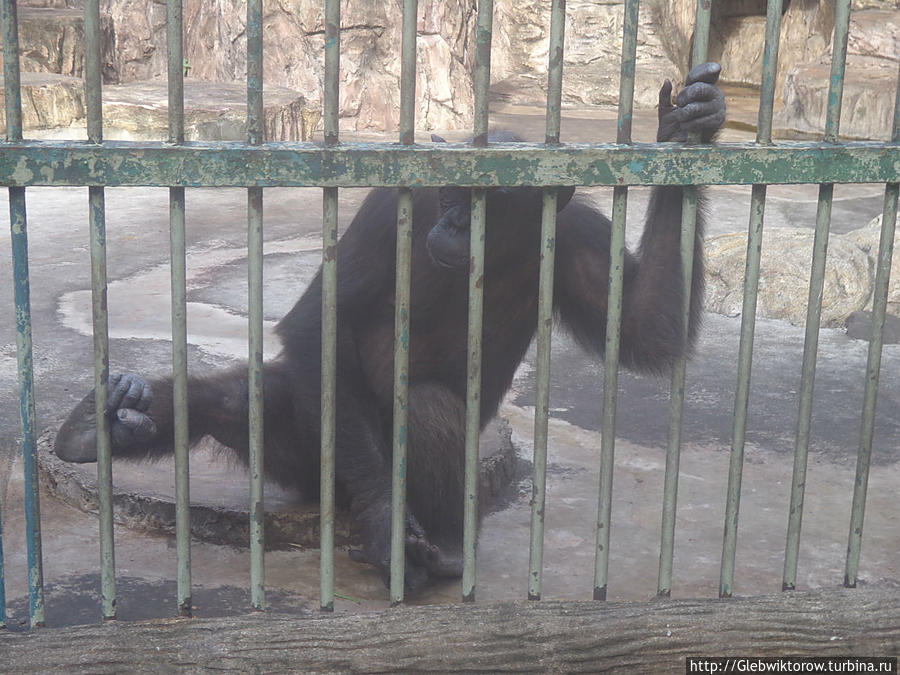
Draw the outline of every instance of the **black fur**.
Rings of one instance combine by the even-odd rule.
[[[457,235],[467,232],[469,190],[414,189],[413,195],[408,484],[407,586],[412,591],[430,578],[461,574],[468,273],[466,269],[467,247]],[[337,247],[338,273],[337,424],[336,476],[339,494],[358,524],[363,550],[353,557],[375,564],[386,577],[389,565],[394,302],[397,191],[377,188],[368,195]],[[541,191],[533,188],[503,188],[488,192],[481,418],[484,425],[494,416],[536,331]],[[690,326],[682,325],[682,270],[679,252],[682,188],[658,187],[654,190],[639,251],[625,258],[621,359],[626,368],[657,373],[665,371],[682,352],[684,330],[692,343],[699,323],[703,291],[702,217],[698,217]],[[277,327],[284,351],[264,369],[265,469],[270,479],[318,495],[320,434],[321,272]],[[610,220],[561,188],[557,235],[554,302],[556,315],[585,348],[603,357],[609,265]],[[134,374],[111,378],[109,403],[115,455],[139,459],[170,453],[173,437],[171,379],[145,381]],[[247,461],[247,370],[242,367],[203,377],[192,377],[189,383],[189,422],[192,443],[209,434]],[[660,114],[660,139],[682,138],[691,129],[710,139],[724,119],[724,99],[715,87],[719,66],[699,65],[673,107],[669,101],[671,85],[662,87]],[[94,394],[89,394],[74,410],[58,433],[56,453],[70,462],[95,460]]]

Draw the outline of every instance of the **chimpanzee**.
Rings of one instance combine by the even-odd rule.
[[[458,187],[414,189],[409,355],[408,490],[406,557],[408,591],[416,590],[429,579],[461,575],[469,249],[470,189]],[[363,545],[353,558],[374,564],[386,578],[389,570],[394,299],[397,196],[393,189],[375,189],[368,195],[337,246],[338,289],[336,477],[339,497],[349,508]],[[541,189],[527,187],[501,188],[488,190],[484,310],[481,421],[484,425],[494,416],[537,329]],[[689,326],[683,325],[680,244],[682,188],[654,187],[639,251],[625,257],[621,364],[637,371],[661,373],[681,354],[685,330],[691,343],[699,325],[703,292],[702,215],[698,215]],[[264,367],[265,474],[274,481],[316,496],[319,483],[322,273],[318,274],[277,328],[284,350]],[[559,189],[554,304],[556,318],[586,348],[601,356],[604,350],[611,222],[588,203],[572,199],[573,188]],[[141,460],[173,452],[172,379],[111,375],[106,412],[110,419],[114,455]],[[248,381],[245,367],[240,367],[188,380],[190,442],[208,435],[248,460]],[[672,105],[672,84],[666,80],[660,91],[658,141],[684,141],[692,130],[709,143],[725,120],[725,100],[717,85],[720,65],[708,62],[693,69]],[[96,461],[94,402],[91,392],[76,406],[58,433],[54,451],[64,461]],[[492,136],[494,140],[518,140],[509,133]]]

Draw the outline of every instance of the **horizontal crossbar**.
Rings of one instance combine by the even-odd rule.
[[[403,146],[392,143],[349,143],[328,147],[315,143],[270,143],[260,146],[224,142],[175,145],[162,142],[72,142],[25,141],[17,143],[0,143],[0,186],[174,186],[197,187],[302,186],[340,187],[555,185],[752,184],[900,182],[900,144],[868,142],[833,144],[817,142],[787,142],[769,146],[746,143],[689,146],[678,144],[563,144],[558,146],[518,143],[499,143],[479,148],[463,143]]]

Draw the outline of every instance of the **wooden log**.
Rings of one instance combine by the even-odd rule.
[[[724,600],[657,600],[646,603],[617,603],[552,601],[406,607],[370,613],[279,615],[260,613],[222,619],[174,619],[133,622],[117,622],[0,635],[3,672],[113,673],[234,671],[241,672],[344,672],[367,673],[404,672],[685,672],[686,656],[896,656],[900,650],[900,588],[861,588],[803,592]]]

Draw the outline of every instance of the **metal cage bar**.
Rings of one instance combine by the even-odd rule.
[[[732,441],[730,457],[719,587],[719,597],[732,597],[743,462],[749,400],[756,313],[767,185],[758,183],[752,188],[745,270],[737,382],[734,404]],[[766,31],[756,142],[760,144],[771,144],[771,134],[783,0],[768,0]]]
[[[177,612],[182,616],[192,616],[190,525],[188,394],[185,219],[185,188],[172,186],[169,190],[169,204],[172,311],[173,404],[174,426],[176,544],[177,554]],[[184,98],[183,9],[181,0],[167,0],[167,35],[169,143],[184,143]]]
[[[324,187],[323,194],[322,311],[321,431],[320,532],[320,608],[325,611],[334,611],[334,519],[335,497],[335,427],[337,324],[337,291],[338,191],[336,187]],[[326,148],[338,145],[339,107],[340,27],[341,16],[339,0],[325,0],[324,138]]]
[[[249,337],[249,434],[251,606],[259,611],[265,608],[264,530],[265,521],[264,500],[264,434],[263,329],[263,187],[249,187],[248,192]],[[247,6],[247,114],[248,144],[259,145],[264,141],[262,27],[262,0],[249,0]]]
[[[612,226],[610,242],[610,266],[604,358],[604,389],[599,490],[593,595],[594,600],[605,600],[607,592],[610,530],[615,439],[615,424],[618,389],[618,376],[624,271],[626,214],[627,210],[627,187],[615,186],[613,197]],[[632,141],[632,125],[639,4],[639,0],[627,0],[625,7],[617,132],[617,143],[629,145]]]
[[[32,337],[26,204],[25,187],[10,187],[8,191],[17,338],[17,357],[25,489],[26,539],[29,599],[29,622],[31,627],[44,626],[44,607],[41,527],[38,480]],[[0,6],[3,34],[4,77],[6,82],[5,103],[7,141],[19,141],[23,138],[17,11],[13,0],[4,0]],[[6,626],[5,601],[5,587],[2,551],[2,533],[0,533],[0,626]]]
[[[476,576],[475,564],[477,541],[479,444],[481,404],[481,379],[484,260],[486,201],[486,189],[474,188],[471,197],[469,294],[468,309],[466,421],[465,426],[465,484],[462,597],[464,602],[474,601]],[[473,146],[487,147],[488,135],[490,68],[490,53],[492,33],[493,0],[478,0],[476,34],[476,59],[474,77],[474,127]]]
[[[883,341],[883,334],[891,269],[891,265],[900,191],[900,182],[886,184],[882,217],[882,228],[874,286],[873,309],[873,330],[868,353],[860,441],[852,502],[844,582],[844,586],[855,587],[857,582],[871,453],[874,440],[874,429],[878,387]],[[900,142],[900,72],[898,72],[898,82],[895,102],[892,141],[896,143]]]
[[[683,280],[682,314],[683,318],[682,355],[673,366],[671,378],[669,417],[662,513],[662,529],[658,594],[664,596],[670,595],[671,578],[674,550],[674,531],[677,502],[678,481],[683,424],[684,402],[691,300],[698,196],[700,191],[693,184],[683,188],[681,239],[680,250]],[[710,14],[710,3],[706,0],[698,0],[695,24],[692,63],[699,64],[706,61],[707,56]],[[694,143],[700,142],[698,134],[689,134],[689,142]]]
[[[796,588],[796,583],[810,434],[817,352],[827,249],[831,218],[834,184],[829,182],[820,184],[807,311],[805,338],[801,377],[793,472],[782,584],[783,591]],[[850,0],[839,0],[836,5],[833,50],[825,129],[825,142],[837,143],[840,118],[850,14]]]
[[[180,146],[162,142],[104,142],[102,147],[80,142],[52,141],[6,143],[0,156],[0,172],[6,186],[131,186],[244,187],[261,185],[287,187],[386,187],[458,185],[463,187],[526,186],[584,186],[800,184],[894,182],[900,173],[900,159],[896,144],[868,141],[847,142],[839,144],[819,142],[781,142],[769,147],[750,142],[719,143],[712,145],[563,143],[558,146],[530,143],[493,143],[483,148],[464,143],[446,143],[405,146],[392,142],[325,144],[279,142],[256,146],[231,142],[190,142]]]
[[[527,599],[536,600],[541,599],[545,510],[547,454],[549,407],[549,390],[555,249],[558,198],[556,188],[544,188],[543,193],[538,308],[536,373],[536,399],[534,423],[534,444],[528,586]],[[547,145],[558,144],[560,139],[562,84],[565,23],[565,0],[553,0],[551,16],[545,141]]]
[[[410,276],[412,241],[413,196],[411,188],[399,188],[396,243],[395,315],[394,334],[394,374],[392,484],[392,523],[390,588],[391,602],[395,605],[403,601],[404,594],[406,522],[406,481],[408,438],[409,354],[410,319]],[[404,0],[401,53],[401,103],[399,132],[401,145],[411,145],[415,139],[415,120],[417,0]]]
[[[115,556],[113,530],[111,447],[110,436],[110,424],[105,411],[108,389],[109,367],[106,249],[105,196],[104,186],[89,186],[89,220],[91,236],[91,274],[97,446],[98,493],[101,547],[101,579],[102,615],[104,619],[114,619],[116,615]],[[85,97],[88,141],[102,151],[102,83],[100,61],[100,24],[98,0],[86,0],[84,10],[85,48]]]

